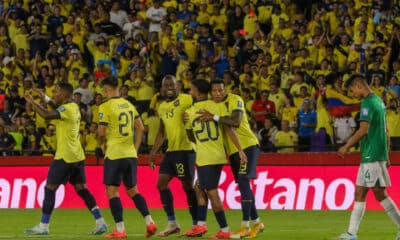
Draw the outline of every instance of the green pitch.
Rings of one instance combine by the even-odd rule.
[[[350,212],[346,211],[260,211],[260,216],[266,227],[266,231],[258,236],[257,239],[276,240],[331,240],[347,229]],[[24,235],[23,230],[37,224],[40,218],[41,210],[9,210],[2,209],[0,212],[0,239],[103,239],[103,236],[92,236],[88,234],[94,226],[94,221],[88,211],[84,209],[79,210],[75,209],[56,209],[51,219],[50,236],[28,236]],[[360,240],[394,240],[398,230],[383,211],[367,211],[364,217],[364,221],[361,224],[359,236]],[[145,227],[143,220],[135,209],[124,209],[125,225],[127,229],[128,239],[145,239],[144,235]],[[183,231],[187,230],[192,226],[188,212],[184,210],[177,210],[176,214]],[[241,211],[226,211],[229,225],[234,230],[239,227],[241,218]],[[166,218],[162,210],[150,210],[160,230],[164,228],[166,224]],[[207,237],[217,231],[217,224],[211,211],[208,212],[208,230]],[[111,230],[113,223],[109,209],[104,209],[102,212]],[[187,239],[174,235],[166,239]]]

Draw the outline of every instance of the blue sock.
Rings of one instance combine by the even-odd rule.
[[[249,221],[250,219],[251,211],[251,207],[253,200],[253,194],[251,190],[250,185],[249,179],[245,178],[240,178],[239,176],[238,181],[239,188],[241,195],[241,200],[242,216],[242,220],[245,221]]]
[[[251,220],[255,220],[259,218],[256,207],[255,203],[255,199],[253,194],[252,196],[252,199],[251,210],[250,214],[251,218]]]
[[[92,209],[91,212],[94,217],[96,220],[101,218],[102,217],[101,214],[100,209],[97,207],[96,207]]]
[[[85,189],[80,190],[77,192],[80,197],[84,200],[85,204],[96,220],[102,217],[99,208],[95,206],[97,206],[96,202],[92,194],[85,188]]]
[[[174,209],[173,202],[173,197],[171,192],[169,188],[167,188],[163,190],[158,191],[160,192],[161,203],[162,202],[164,210],[166,212],[169,221],[174,221],[175,219]]]
[[[141,194],[137,194],[132,198],[136,206],[136,207],[139,211],[143,217],[149,215],[149,211],[147,205],[147,204],[144,198]]]
[[[45,194],[43,202],[42,212],[41,223],[48,224],[50,220],[51,214],[54,208],[55,204],[56,191],[48,189],[49,188],[45,187]]]
[[[216,212],[214,212],[215,216],[220,227],[220,228],[224,228],[228,226],[227,223],[227,222],[223,209],[222,211]]]
[[[197,200],[196,195],[194,190],[191,190],[186,192],[187,197],[187,201],[189,209],[190,215],[191,213],[193,225],[196,225],[197,221]]]
[[[197,220],[200,221],[204,221],[205,223],[207,215],[208,207],[207,205],[198,205],[197,212]]]
[[[109,203],[112,215],[114,219],[115,223],[122,222],[123,220],[123,210],[121,202],[119,197],[117,197],[109,199]]]

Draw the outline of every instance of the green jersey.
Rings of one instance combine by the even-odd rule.
[[[360,121],[367,121],[369,124],[368,133],[360,140],[361,156],[361,162],[364,163],[379,161],[387,161],[388,159],[387,133],[386,131],[385,106],[382,100],[375,94],[371,93],[365,98],[361,102]]]

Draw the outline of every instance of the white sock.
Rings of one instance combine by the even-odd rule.
[[[197,225],[201,226],[205,226],[206,224],[206,222],[204,221],[199,221],[198,220]]]
[[[42,223],[41,224],[40,222],[39,227],[43,229],[48,229],[49,228],[49,224],[47,223],[48,224]]]
[[[242,222],[241,226],[248,227],[250,226],[250,222],[248,221],[242,221]]]
[[[385,209],[386,212],[395,224],[400,228],[400,214],[398,209],[396,205],[392,200],[390,197],[388,197],[386,198],[380,202],[381,206]]]
[[[220,229],[222,230],[220,231],[225,232],[229,232],[229,227],[225,227]]]
[[[125,230],[124,222],[122,221],[117,223],[116,224],[116,228],[118,232],[124,232]]]
[[[151,224],[149,223],[153,223],[154,222],[151,216],[152,215],[148,215],[144,217],[145,221],[145,222],[147,226]]]
[[[252,225],[254,225],[260,222],[260,220],[258,217],[257,219],[251,220]]]
[[[355,201],[353,210],[351,214],[349,227],[348,229],[348,233],[352,235],[356,235],[358,231],[359,226],[364,214],[365,210],[366,203],[364,202],[356,202]]]
[[[105,223],[105,221],[103,217],[100,218],[95,220],[96,221],[96,225],[106,224]]]

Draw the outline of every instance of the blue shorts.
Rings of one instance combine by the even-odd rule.
[[[137,158],[127,158],[112,160],[107,158],[104,161],[104,177],[103,184],[108,185],[119,186],[122,180],[125,186],[129,188],[136,186],[137,182]]]
[[[258,146],[251,146],[243,150],[244,151],[248,160],[247,164],[241,164],[240,161],[240,157],[238,153],[233,154],[229,156],[231,169],[235,179],[236,182],[238,178],[242,178],[255,179],[257,174],[256,173],[257,164],[258,158],[260,151]]]
[[[48,172],[47,181],[48,184],[65,184],[68,182],[72,184],[85,184],[86,180],[84,168],[85,164],[84,160],[78,162],[70,163],[65,162],[62,158],[58,160],[54,160],[51,164]]]
[[[206,166],[201,166],[197,167],[199,186],[201,190],[209,190],[216,189],[218,186],[223,166],[224,165],[204,165]]]
[[[163,159],[160,164],[159,174],[164,174],[177,177],[181,180],[191,180],[194,178],[195,166],[195,160],[196,156],[195,152],[191,150],[192,151],[176,151],[166,152]]]

